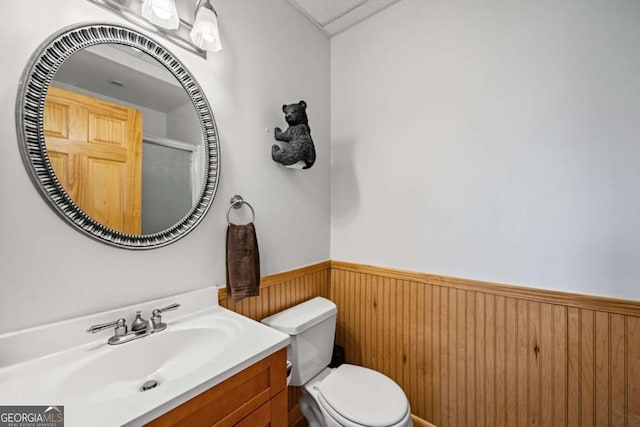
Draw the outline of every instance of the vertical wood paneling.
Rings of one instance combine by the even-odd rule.
[[[464,424],[468,426],[473,419],[477,426],[485,426],[485,401],[486,397],[483,378],[485,378],[485,362],[484,358],[485,354],[485,295],[473,292],[467,292],[467,310],[466,314],[467,344],[467,370],[466,374],[467,380],[466,384],[467,400],[467,422]]]
[[[366,293],[365,289],[361,285],[362,274],[354,274],[350,291],[350,295],[355,297],[350,301],[354,302],[350,305],[354,318],[354,326],[352,329],[353,340],[352,341],[353,349],[356,353],[354,359],[356,364],[361,365],[364,363],[364,347],[366,344],[363,339],[364,326],[363,323],[362,315],[364,308],[362,302]]]
[[[391,304],[391,291],[390,280],[386,277],[382,280],[383,300],[383,305],[382,316],[384,328],[383,339],[383,343],[384,351],[383,355],[384,367],[383,373],[388,376],[392,376],[391,366],[395,364],[395,352],[392,353],[391,336],[392,327],[391,320],[392,317],[391,312],[392,311]]]
[[[574,308],[568,308],[568,326],[567,330],[568,338],[568,368],[567,391],[567,407],[568,427],[581,425],[581,353],[580,355],[581,345],[580,341],[581,335],[581,330],[580,309]]]
[[[560,306],[553,306],[553,376],[554,380],[553,385],[553,415],[554,425],[563,426],[567,424],[567,409],[568,405],[567,388],[567,362],[568,358],[567,313],[567,308]]]
[[[516,425],[520,426],[524,426],[528,424],[528,414],[529,374],[529,367],[528,322],[529,313],[527,301],[518,299],[516,307],[516,343],[517,347],[516,364],[516,369],[517,373],[516,380],[516,408],[517,414],[516,421]]]
[[[540,338],[539,342],[540,378],[540,394],[539,398],[540,408],[540,426],[552,426],[554,418],[553,416],[554,402],[554,383],[556,379],[554,375],[554,335],[555,327],[554,325],[553,306],[549,304],[540,304],[540,313],[539,322],[540,326],[539,333]],[[564,379],[559,380],[564,382]]]
[[[468,344],[466,332],[466,317],[467,313],[466,309],[467,291],[461,290],[457,290],[457,310],[456,323],[457,329],[456,358],[456,392],[457,400],[455,400],[455,409],[456,421],[451,425],[466,425],[467,405],[466,396],[467,392],[465,379],[468,375],[468,371],[473,369],[467,365],[466,355],[468,348]],[[469,344],[473,345],[473,341]]]
[[[328,297],[338,305],[337,343],[345,347],[348,362],[363,365],[382,372],[398,382],[410,399],[412,412],[440,427],[541,425],[546,426],[640,426],[640,317],[594,310],[508,295],[508,286],[501,295],[458,287],[456,283],[437,284],[378,274],[374,271],[358,271],[341,268],[328,268],[273,283],[261,290],[261,296],[236,302],[229,298],[221,298],[220,304],[257,320],[317,295]],[[300,389],[292,387],[288,392],[290,425],[302,416],[297,406]]]
[[[527,379],[528,387],[528,401],[527,424],[531,426],[536,426],[540,425],[541,411],[541,366],[542,360],[541,351],[540,312],[541,308],[539,303],[528,301],[528,327],[527,354],[528,375]]]
[[[384,322],[383,310],[384,304],[383,279],[377,276],[373,276],[372,286],[374,286],[376,298],[374,306],[375,306],[374,314],[376,318],[376,328],[377,332],[374,338],[377,342],[376,351],[378,358],[375,369],[381,372],[385,372],[385,361],[386,359],[384,343],[384,331],[387,330],[387,326]]]
[[[507,409],[507,378],[506,374],[507,370],[506,359],[507,346],[506,329],[506,301],[504,296],[496,296],[495,325],[495,385],[496,389],[495,398],[495,426],[499,427],[503,427],[507,425],[506,419]]]
[[[457,382],[459,374],[457,363],[457,358],[459,354],[458,343],[458,326],[457,317],[458,309],[457,298],[458,292],[463,292],[456,289],[449,289],[448,313],[449,317],[448,322],[448,339],[449,343],[448,364],[449,375],[447,379],[449,383],[449,394],[447,404],[447,418],[449,426],[458,426],[457,389]]]
[[[430,397],[433,379],[431,374],[434,370],[431,360],[432,349],[431,334],[433,327],[430,310],[432,306],[432,297],[433,287],[428,287],[418,284],[418,297],[417,310],[418,314],[416,327],[421,341],[418,342],[417,351],[420,356],[418,363],[418,376],[423,379],[418,386],[417,395],[418,409],[416,413],[421,413],[430,419],[433,419],[433,412]]]
[[[396,357],[397,363],[394,363],[396,371],[394,376],[392,377],[400,383],[405,385],[403,374],[404,376],[404,366],[406,362],[406,358],[404,355],[403,343],[405,338],[403,326],[406,314],[402,308],[402,305],[404,301],[404,287],[402,281],[393,279],[391,283],[393,290],[395,305],[393,312],[394,313],[393,318],[396,323],[396,329],[393,335],[394,341],[393,345],[396,351]]]
[[[365,344],[364,348],[365,354],[365,360],[364,364],[367,366],[373,366],[377,368],[377,358],[376,347],[374,344],[375,335],[377,332],[376,323],[374,322],[375,310],[375,306],[374,302],[376,299],[375,293],[376,289],[375,286],[369,286],[372,282],[371,276],[367,275],[364,280],[365,285],[365,291],[366,295],[365,299],[366,309],[364,315]]]
[[[348,323],[348,327],[346,330],[348,339],[348,343],[346,347],[346,357],[355,364],[360,364],[359,349],[356,337],[358,314],[356,310],[360,305],[360,295],[357,291],[355,282],[357,274],[347,275],[347,289],[344,312],[345,312],[345,318]]]
[[[402,328],[402,343],[401,347],[402,351],[402,383],[410,399],[413,395],[411,392],[413,388],[412,384],[416,379],[412,378],[411,361],[414,360],[418,357],[410,351],[414,339],[411,335],[411,320],[415,318],[415,311],[412,312],[411,307],[412,289],[414,288],[411,282],[403,281],[400,285],[403,289],[402,296],[402,317],[403,321]],[[409,354],[413,354],[415,356],[409,359]]]
[[[505,313],[506,333],[505,365],[506,377],[506,406],[505,410],[506,414],[505,421],[507,426],[517,426],[517,369],[518,369],[516,347],[517,333],[516,300],[512,298],[506,298],[506,305]]]
[[[611,362],[609,375],[611,388],[610,393],[610,412],[609,417],[611,426],[625,426],[626,388],[626,366],[625,362],[626,348],[625,321],[625,316],[612,314],[610,316],[610,345],[609,349]]]
[[[408,391],[410,401],[414,401],[418,402],[417,410],[421,410],[423,414],[425,409],[421,408],[418,392],[419,383],[424,382],[425,378],[421,374],[421,369],[418,368],[420,362],[424,366],[423,356],[421,356],[422,352],[417,350],[423,347],[422,336],[423,332],[418,332],[417,326],[419,321],[418,316],[418,284],[414,282],[410,282],[410,296],[408,300],[409,306],[407,307],[409,314],[407,321],[407,328],[409,341],[407,347],[407,360],[405,372],[405,378],[408,377],[410,379],[411,385]]]
[[[370,270],[355,281],[351,278],[363,272],[340,269],[344,274],[332,274],[332,295],[346,283],[356,284],[344,297],[353,301],[338,304],[359,313],[358,321],[343,315],[340,321],[355,322],[338,329],[366,328],[364,332],[356,333],[353,345],[338,339],[341,344],[358,346],[363,363],[388,375],[402,387],[410,400],[413,413],[440,427],[485,426],[640,426],[640,318],[594,310],[524,298],[507,296],[508,286],[501,295],[471,290],[448,282],[446,286],[386,275],[377,275]],[[362,314],[363,309],[372,313]]]
[[[599,426],[606,426],[609,422],[609,395],[610,397],[609,382],[610,373],[609,364],[609,313],[597,312],[595,314],[595,379],[594,384],[595,388],[594,425]]]
[[[440,419],[436,424],[445,427],[450,424],[449,413],[449,388],[450,381],[449,368],[449,354],[450,350],[449,343],[449,294],[452,289],[446,288],[440,288],[440,346],[441,350],[440,354],[435,356],[440,358],[440,394],[434,398],[439,401],[440,411]]]
[[[590,427],[594,426],[594,417],[595,413],[594,408],[594,373],[595,369],[594,352],[594,318],[595,312],[588,310],[581,310],[581,340],[580,356],[581,358],[581,394],[580,398],[581,406],[581,425],[585,427]]]
[[[431,322],[432,327],[431,332],[431,339],[432,349],[430,357],[432,362],[433,371],[431,373],[431,382],[432,386],[430,390],[431,395],[425,397],[430,401],[433,415],[430,418],[428,412],[425,419],[432,420],[435,425],[442,425],[441,407],[440,405],[442,393],[441,366],[441,356],[442,352],[441,339],[443,334],[441,328],[441,296],[442,288],[438,286],[428,287],[432,289]]]
[[[627,353],[626,357],[627,363],[627,420],[629,426],[640,426],[640,317],[635,317],[627,316],[626,321],[626,331]]]
[[[477,382],[484,385],[484,389],[482,392],[484,402],[485,414],[483,425],[490,427],[497,425],[496,416],[497,392],[495,384],[497,379],[495,368],[496,360],[496,348],[497,344],[496,335],[496,313],[495,296],[488,294],[483,294],[485,298],[485,320],[484,337],[476,338],[482,340],[484,344],[484,354],[482,355],[484,367],[484,375],[478,376]]]
[[[466,426],[473,422],[477,419],[476,412],[476,376],[478,371],[476,361],[476,326],[473,321],[477,320],[476,313],[476,293],[467,291],[464,294],[464,303],[465,307],[464,320],[464,328],[465,332],[464,345],[464,376],[460,381],[463,385],[463,392],[466,408],[462,408],[464,415],[460,424]]]

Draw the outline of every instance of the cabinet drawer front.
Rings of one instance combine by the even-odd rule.
[[[245,418],[239,423],[234,426],[238,427],[287,427],[288,425],[287,390],[283,390],[272,399],[257,409]]]
[[[239,423],[235,425],[238,427],[271,427],[271,402],[269,401],[263,405],[246,417]]]
[[[153,427],[174,426],[207,427],[214,426],[219,427],[236,425],[255,410],[268,402],[273,397],[286,388],[286,349],[282,349],[277,352],[258,362],[237,374],[168,412],[147,425]]]

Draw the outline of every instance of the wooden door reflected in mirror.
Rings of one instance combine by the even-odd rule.
[[[44,125],[46,147],[55,173],[62,186],[79,208],[100,223],[114,230],[131,234],[141,234],[141,224],[142,114],[136,109],[109,102],[56,87],[50,86],[45,102]]]

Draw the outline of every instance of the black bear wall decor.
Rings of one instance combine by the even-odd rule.
[[[314,144],[312,139],[306,111],[307,105],[305,101],[300,101],[299,103],[286,105],[282,105],[282,110],[285,114],[285,119],[289,126],[284,132],[278,126],[274,130],[274,136],[277,141],[281,141],[282,145],[274,144],[272,147],[272,159],[277,162],[285,166],[293,166],[299,164],[303,165],[301,169],[308,169],[312,167],[316,159],[316,154]]]

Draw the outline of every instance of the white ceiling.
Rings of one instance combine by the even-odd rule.
[[[400,0],[288,0],[292,3],[309,19],[331,36],[337,34],[362,21]]]
[[[89,91],[91,96],[104,95],[111,101],[118,100],[136,107],[146,107],[160,112],[167,113],[181,106],[191,102],[183,88],[174,76],[156,60],[150,56],[135,49],[124,46],[102,44],[83,49],[72,55],[65,61],[54,76],[54,81],[60,83],[64,87]]]

